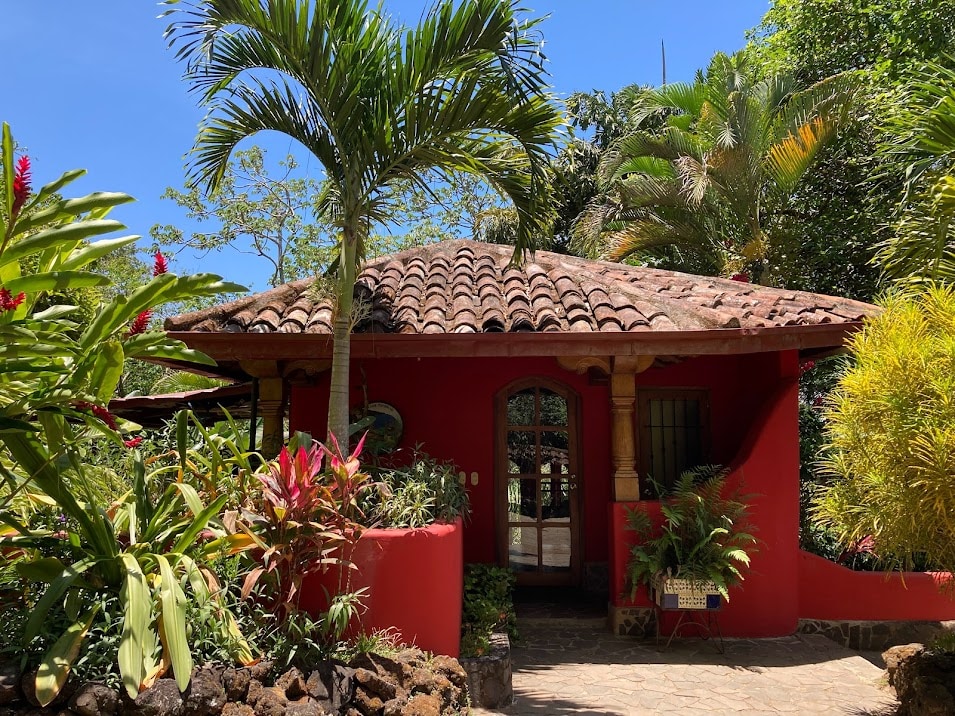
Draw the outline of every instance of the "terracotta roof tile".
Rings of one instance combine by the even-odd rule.
[[[646,332],[853,323],[876,312],[873,306],[851,300],[642,267],[592,261],[539,251],[519,269],[511,265],[512,248],[456,239],[426,246],[370,261],[356,281],[356,298],[366,304],[367,312],[355,331],[382,333],[463,333],[513,331],[554,332]],[[175,331],[277,333],[331,333],[333,316],[330,302],[314,293],[311,280],[301,280],[212,308],[167,319],[166,328]]]

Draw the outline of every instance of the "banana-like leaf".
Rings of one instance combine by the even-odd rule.
[[[54,305],[38,313],[33,314],[32,319],[38,321],[54,321],[77,311],[79,307],[70,305]]]
[[[157,359],[172,360],[199,365],[216,366],[216,362],[205,354],[199,351],[187,348],[178,341],[170,341],[164,345],[150,346],[135,353],[129,352],[127,356],[143,359]]]
[[[57,558],[48,557],[25,561],[18,562],[16,566],[17,573],[23,578],[29,581],[51,583],[64,573],[65,567],[61,560]]]
[[[187,688],[191,677],[193,662],[186,635],[185,615],[186,609],[186,598],[167,558],[163,555],[155,555],[160,572],[159,600],[161,609],[163,645],[174,671],[177,686],[181,692]]]
[[[36,202],[38,205],[43,203],[45,199],[60,191],[64,187],[87,173],[85,169],[76,169],[65,172],[57,179],[44,185],[36,195]]]
[[[79,198],[65,199],[50,207],[33,212],[17,225],[18,232],[25,232],[71,217],[76,217],[97,210],[108,209],[118,205],[134,201],[133,197],[122,193],[104,192],[96,192]],[[84,221],[97,220],[93,218]]]
[[[95,559],[84,559],[65,567],[60,574],[51,581],[49,586],[30,612],[23,634],[23,643],[27,644],[39,634],[49,611],[65,594],[68,589],[77,581],[82,574],[95,564]]]
[[[122,681],[130,698],[135,698],[147,675],[155,670],[156,662],[157,638],[152,626],[153,617],[152,596],[139,562],[132,554],[124,553],[118,557],[125,574],[120,596],[124,611],[123,629],[118,654],[118,660]]]
[[[228,500],[228,495],[221,495],[203,510],[197,513],[187,529],[184,530],[173,549],[176,552],[186,552],[198,537],[201,531],[205,528],[209,521],[223,509]],[[179,487],[184,486],[180,483]]]
[[[14,168],[13,139],[8,123],[4,122],[2,126],[2,138],[0,138],[0,152],[2,152],[2,159],[4,182],[6,189],[4,197],[5,201],[5,215],[9,217],[12,213],[14,194],[12,190],[14,179]]]
[[[125,355],[122,344],[116,339],[112,339],[101,346],[96,355],[96,359],[89,380],[89,384],[95,396],[101,401],[105,403],[113,396],[123,372],[125,360]]]
[[[113,239],[106,239],[94,242],[76,249],[62,262],[62,269],[78,269],[116,250],[136,242],[140,237],[135,235]]]
[[[28,293],[43,291],[54,291],[86,287],[94,287],[110,285],[111,281],[106,277],[96,273],[83,271],[74,271],[58,271],[34,274],[30,274],[7,282],[6,287],[10,292],[18,292],[22,291]]]
[[[99,609],[98,603],[82,617],[73,623],[53,645],[40,662],[35,681],[35,693],[40,705],[44,707],[51,703],[63,687],[73,663],[78,655],[83,641]]]
[[[51,248],[67,248],[71,249],[80,242],[94,236],[126,228],[122,223],[112,220],[84,220],[74,222],[39,232],[29,237],[18,241],[7,247],[2,256],[3,263],[15,261]]]
[[[39,429],[31,423],[19,419],[0,416],[0,433],[15,432],[35,432]],[[8,365],[4,367],[8,375],[14,372]]]

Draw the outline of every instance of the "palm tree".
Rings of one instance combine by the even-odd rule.
[[[535,38],[537,21],[522,21],[514,0],[470,0],[464,3],[439,0],[412,29],[397,26],[381,9],[369,10],[366,0],[202,0],[174,8],[175,19],[167,32],[180,57],[188,60],[187,78],[211,111],[200,127],[190,167],[190,181],[214,189],[226,170],[231,153],[241,140],[265,129],[281,132],[300,142],[323,164],[328,180],[317,202],[323,215],[331,218],[340,232],[333,359],[328,425],[330,434],[347,435],[348,379],[353,290],[371,227],[387,217],[390,188],[402,180],[422,185],[425,170],[470,172],[484,176],[514,206],[519,218],[519,249],[533,249],[536,237],[546,229],[549,213],[544,169],[561,117],[546,91],[539,41]]]
[[[820,151],[834,135],[846,112],[856,83],[852,75],[837,75],[800,92],[792,77],[779,75],[757,80],[741,54],[731,57],[718,52],[693,84],[668,84],[644,94],[634,108],[632,123],[640,128],[666,117],[661,129],[641,128],[617,140],[602,157],[598,172],[602,191],[579,216],[573,229],[577,251],[620,260],[637,253],[679,252],[693,262],[696,270],[727,274],[748,270],[764,281],[772,278],[766,269],[776,241],[777,223],[786,202]]]
[[[900,216],[892,236],[881,243],[875,259],[891,277],[906,282],[929,280],[955,282],[955,69],[939,64],[929,64],[921,70],[897,105],[898,110],[884,130],[888,140],[879,151],[890,160],[900,161],[905,165],[906,193],[900,208]],[[955,64],[955,58],[948,58],[949,65]]]

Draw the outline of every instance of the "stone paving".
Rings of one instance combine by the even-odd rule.
[[[754,640],[725,639],[725,654],[720,654],[715,642],[689,638],[675,641],[662,653],[654,642],[615,637],[596,619],[561,619],[521,624],[521,642],[513,648],[515,704],[501,711],[474,709],[477,715],[558,716],[573,714],[621,716],[667,714],[747,715],[768,714],[841,714],[879,716],[895,714],[897,703],[880,667],[874,664],[879,655],[850,651],[819,635],[802,635],[776,639]]]

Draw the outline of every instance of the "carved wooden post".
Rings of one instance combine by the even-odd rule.
[[[611,395],[613,486],[615,502],[636,501],[640,499],[639,478],[636,468],[636,395],[635,376],[653,364],[654,356],[619,356],[614,358],[610,381]]]

